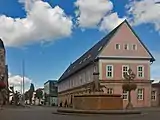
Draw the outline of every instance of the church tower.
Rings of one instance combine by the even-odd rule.
[[[7,95],[9,99],[9,95],[8,92],[9,94],[8,88],[9,84],[8,86],[8,65],[6,65],[6,53],[4,45],[2,39],[0,39],[0,76],[5,83],[6,85],[6,90],[8,95]]]

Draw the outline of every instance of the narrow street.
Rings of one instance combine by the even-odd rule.
[[[150,120],[154,119],[155,120],[159,120],[160,116],[160,110],[148,110],[150,111],[144,110],[143,114],[139,115],[81,115],[77,114],[71,115],[63,115],[55,114],[51,113],[56,111],[56,108],[46,107],[32,107],[30,108],[22,108],[10,109],[5,109],[0,112],[0,120],[100,120],[98,119],[105,120],[139,120]]]

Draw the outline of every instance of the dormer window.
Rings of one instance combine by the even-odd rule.
[[[92,55],[88,55],[88,58],[92,57],[90,56]]]
[[[124,44],[124,48],[125,50],[129,50],[129,45],[128,44]]]
[[[137,50],[137,45],[135,44],[132,45],[132,50]]]
[[[120,48],[120,44],[116,44],[115,46],[116,50],[119,50]]]
[[[102,48],[102,47],[101,45],[98,50],[99,52]]]
[[[81,64],[83,62],[81,61],[78,63]]]
[[[86,57],[83,61],[83,62],[86,61],[87,58]]]

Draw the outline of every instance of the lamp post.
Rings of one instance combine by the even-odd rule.
[[[93,74],[94,84],[94,92],[99,92],[100,91],[99,78],[99,73],[97,69],[96,63],[94,61],[94,70]]]

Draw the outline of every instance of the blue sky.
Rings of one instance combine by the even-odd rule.
[[[160,70],[160,65],[157,63],[160,62],[160,48],[158,44],[160,44],[159,36],[160,28],[160,11],[160,5],[156,5],[154,1],[150,0],[125,0],[121,1],[121,4],[116,1],[118,0],[87,0],[67,0],[69,1],[61,0],[15,0],[6,0],[4,1],[0,0],[0,36],[3,40],[5,44],[6,48],[6,52],[7,64],[9,65],[10,79],[11,83],[18,87],[20,82],[16,79],[21,79],[22,73],[22,60],[25,59],[25,65],[26,87],[31,79],[33,83],[35,83],[37,87],[41,87],[46,80],[51,79],[58,79],[71,62],[75,61],[81,55],[126,18],[131,23],[133,28],[141,39],[153,54],[157,61],[152,65],[151,73],[151,77],[155,79],[159,79],[158,71]],[[148,10],[149,8],[155,15],[151,14]],[[58,13],[59,17],[55,17]],[[130,7],[128,9],[126,5]],[[87,18],[84,17],[87,15]]]

